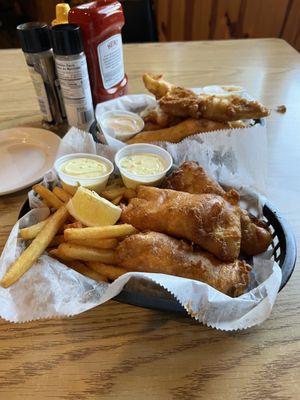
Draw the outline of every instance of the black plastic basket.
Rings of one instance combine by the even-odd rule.
[[[272,257],[278,264],[282,271],[282,280],[280,290],[286,285],[292,274],[296,263],[297,253],[296,243],[294,235],[290,226],[280,213],[272,204],[268,202],[263,206],[263,214],[265,222],[269,225],[273,238],[271,246],[273,253]],[[149,308],[186,313],[185,309],[174,299],[174,297],[158,285],[145,280],[138,280],[131,279],[126,285],[120,294],[114,298],[115,300],[134,305]],[[30,209],[28,199],[23,205],[20,211],[19,218],[23,217]]]

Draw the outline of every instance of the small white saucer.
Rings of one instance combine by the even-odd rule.
[[[39,181],[48,170],[52,168],[60,142],[60,138],[55,134],[44,129],[25,127],[18,127],[0,131],[0,195],[12,193],[25,188]]]

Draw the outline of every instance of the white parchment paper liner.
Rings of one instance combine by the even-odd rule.
[[[12,322],[22,322],[44,318],[63,317],[75,315],[101,304],[117,295],[131,278],[146,280],[160,286],[170,293],[183,305],[190,315],[206,325],[223,330],[231,330],[244,329],[263,322],[271,313],[281,282],[281,271],[278,265],[271,260],[268,252],[255,258],[252,272],[249,292],[237,298],[230,298],[204,283],[183,278],[161,274],[137,273],[127,273],[111,284],[99,283],[81,275],[45,254],[39,260],[22,278],[8,289],[0,288],[1,317]],[[243,204],[260,215],[265,198],[257,193],[265,191],[266,151],[266,126],[256,125],[250,128],[206,133],[191,137],[178,144],[166,143],[162,144],[172,155],[176,165],[187,159],[199,161],[209,173],[225,185],[237,187],[242,194]],[[0,276],[2,277],[10,265],[18,256],[24,247],[24,242],[18,238],[18,229],[32,224],[47,217],[49,210],[41,207],[41,202],[31,192],[29,196],[31,205],[34,209],[18,221],[12,230],[0,259]],[[74,152],[88,152],[103,155],[113,160],[115,148],[95,143],[90,135],[72,127],[62,141],[58,152],[59,156]],[[44,184],[51,186],[57,179],[55,172],[51,171],[45,175]]]

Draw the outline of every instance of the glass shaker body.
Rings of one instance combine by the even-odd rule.
[[[78,54],[68,55],[55,55],[55,61],[57,73],[60,83],[63,98],[68,122],[69,126],[74,126],[87,131],[94,120],[94,112],[87,65],[86,58],[84,52]]]
[[[60,90],[58,81],[56,75],[53,53],[51,49],[38,53],[30,53],[24,52],[25,59],[34,85],[40,109],[44,121],[51,125],[59,124],[63,122],[64,114],[63,106],[60,99]]]

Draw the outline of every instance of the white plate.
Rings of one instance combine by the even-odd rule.
[[[60,141],[60,138],[55,134],[44,129],[20,127],[0,131],[0,195],[11,193],[25,188],[40,180],[47,171],[53,166]]]

